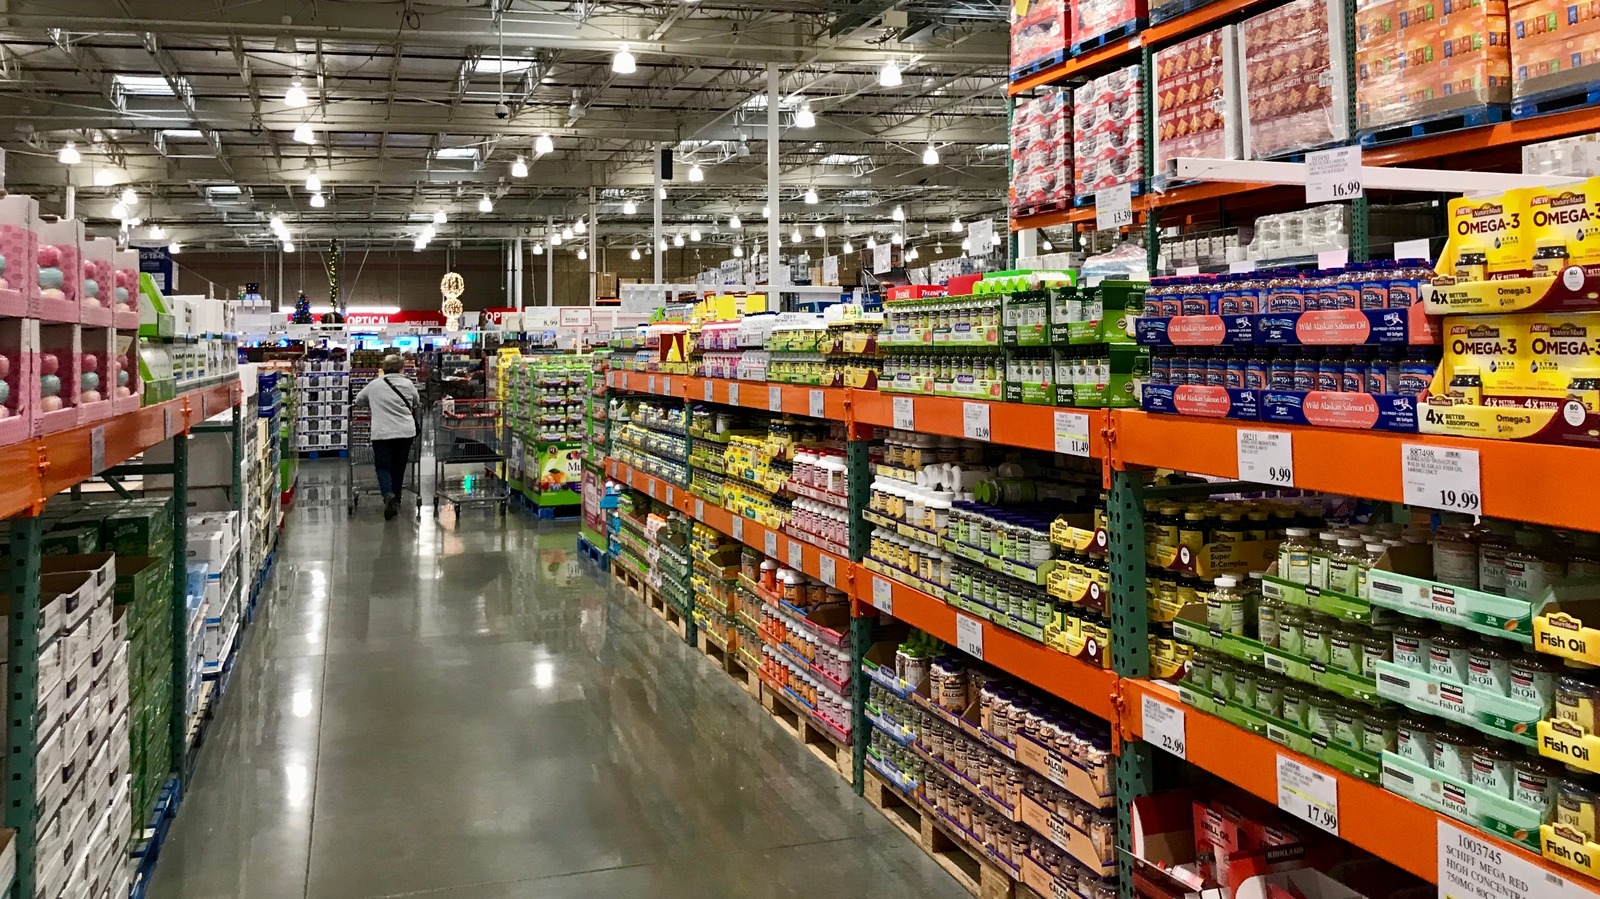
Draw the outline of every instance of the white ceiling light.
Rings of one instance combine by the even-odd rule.
[[[311,166],[305,180],[305,187],[306,191],[314,193],[320,191],[322,187],[322,183],[315,166]]]
[[[488,213],[493,211],[493,202],[486,193],[481,198],[478,204],[478,210],[482,213]]]
[[[72,141],[67,141],[58,152],[57,157],[59,163],[68,166],[75,165],[81,162],[81,155]]]
[[[815,237],[822,238],[826,236],[826,230],[824,224],[818,223],[815,227],[813,232]]]
[[[128,218],[129,212],[127,206],[119,202],[112,207],[110,214],[113,219],[124,220]]]
[[[731,215],[729,219],[728,225],[730,229],[738,229],[742,228],[742,220],[736,212],[735,214]]]
[[[854,250],[853,246],[850,240],[846,239],[842,247],[842,253],[846,255],[852,254]]]
[[[554,147],[552,139],[548,133],[543,133],[535,140],[535,152],[538,156],[553,152]]]
[[[1003,236],[999,233],[993,233],[991,239],[992,244],[998,246],[1004,242]]]
[[[869,235],[866,241],[866,249],[871,250],[876,248],[876,242],[873,236]]]
[[[426,245],[420,236],[414,240],[413,245],[414,252],[421,252],[425,247]]]
[[[678,247],[682,247],[685,243],[682,233],[673,235],[672,242],[673,246]]]
[[[700,165],[697,163],[691,166],[688,173],[688,178],[690,182],[702,182],[704,179],[704,172]]]
[[[179,242],[175,241],[169,243],[167,247],[168,252],[175,255],[181,253],[181,246]]]
[[[304,144],[313,144],[315,140],[314,134],[312,128],[309,123],[302,123],[294,129],[292,136],[294,141]]]
[[[283,252],[290,254],[295,253],[295,244],[291,241],[287,241],[283,243]]]
[[[937,243],[935,247],[934,251],[936,255],[942,255],[943,252],[942,243]]]
[[[741,245],[735,244],[732,249],[732,255],[736,258],[741,258],[745,254]]]
[[[904,244],[904,235],[900,232],[896,232],[891,235],[891,244],[895,244],[897,245]]]
[[[895,221],[904,221],[906,216],[902,205],[896,205],[892,211],[892,219]]]
[[[431,242],[435,235],[435,231],[431,224],[422,229],[421,234],[425,240]]]
[[[619,50],[613,57],[611,65],[613,72],[620,74],[632,74],[637,70],[636,61],[629,49],[627,44],[623,44]]]
[[[819,200],[816,190],[808,188],[804,195],[804,202],[807,204],[816,204]]]
[[[689,240],[693,242],[699,242],[703,236],[697,227],[691,229],[689,236]]]
[[[798,227],[792,229],[790,237],[792,243],[798,244],[803,240],[802,235]]]
[[[668,243],[665,239],[661,239],[659,246],[660,251],[666,251],[668,248]]]
[[[94,182],[96,186],[102,187],[113,186],[116,182],[116,177],[114,173],[108,169],[99,169],[94,174]]]
[[[587,226],[584,220],[581,218],[574,223],[573,228],[575,234],[582,235],[587,232]]]
[[[961,244],[961,249],[964,251],[970,251],[971,248],[970,243],[970,238],[964,238]]]
[[[586,260],[588,257],[587,249],[580,247],[577,253],[577,258],[580,260]]]
[[[511,169],[511,173],[513,177],[522,178],[528,176],[528,170],[524,156],[518,155],[515,160]]]
[[[301,108],[307,105],[308,101],[307,94],[303,87],[300,78],[295,78],[286,92],[283,99],[284,105],[290,108]]]
[[[123,189],[119,198],[121,203],[131,207],[138,204],[138,197],[135,191],[130,187]]]
[[[160,225],[156,224],[152,224],[149,229],[148,234],[149,239],[158,241],[166,238],[166,233]]]
[[[442,225],[447,223],[448,219],[446,212],[441,208],[433,212],[432,221],[435,225]]]
[[[815,125],[815,116],[809,105],[809,101],[805,101],[800,104],[795,114],[794,125],[799,128],[808,129]]]
[[[574,239],[575,234],[574,229],[570,226],[562,228],[561,236],[564,241],[570,241]]]
[[[664,186],[658,189],[658,195],[659,199],[663,200],[667,200],[668,194],[667,190]]]
[[[750,152],[747,139],[742,133],[736,151],[738,157],[749,157]]]
[[[325,196],[319,192],[311,194],[310,205],[315,208],[323,208],[326,204]]]
[[[937,165],[940,158],[938,152],[930,141],[922,156],[922,163],[925,165]]]
[[[951,229],[951,233],[959,234],[964,232],[965,226],[958,217],[952,220]]]
[[[770,204],[763,206],[762,215],[764,219],[771,219],[771,209]]]
[[[532,251],[533,255],[538,256],[543,255],[544,251],[543,244],[536,241],[533,245]]]
[[[1047,252],[1053,251],[1054,247],[1053,243],[1047,239],[1042,241],[1042,248]]]
[[[631,216],[637,213],[637,205],[633,200],[629,199],[624,201],[622,208],[622,214]]]
[[[641,254],[638,248],[634,247],[630,253],[630,259],[637,261],[641,259]]]
[[[550,235],[550,243],[552,247],[559,246],[562,242],[562,238],[559,232],[552,232]]]
[[[878,78],[880,86],[887,87],[899,87],[903,82],[902,73],[893,58],[886,60],[880,69]]]

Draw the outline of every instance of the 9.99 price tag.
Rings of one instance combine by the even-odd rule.
[[[1236,432],[1239,479],[1260,483],[1287,487],[1294,485],[1294,466],[1292,436],[1289,432],[1242,429]]]

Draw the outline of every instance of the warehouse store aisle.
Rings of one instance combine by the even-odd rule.
[[[460,899],[603,897],[835,897],[873,893],[934,899],[968,895],[924,854],[767,718],[757,705],[631,599],[609,591],[577,564],[574,525],[543,528],[512,512],[504,521],[468,512],[459,528],[403,519],[386,526],[375,506],[347,519],[339,463],[303,464],[300,495],[283,537],[274,580],[240,658],[155,876],[156,899],[436,896]]]

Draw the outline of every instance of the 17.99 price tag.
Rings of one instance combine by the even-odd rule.
[[[1339,835],[1339,816],[1338,785],[1335,779],[1288,756],[1278,754],[1277,762],[1278,807],[1334,835]]]
[[[1478,515],[1482,514],[1482,494],[1479,452],[1475,450],[1407,443],[1402,445],[1403,500],[1405,504]]]

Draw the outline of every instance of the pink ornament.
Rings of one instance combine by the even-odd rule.
[[[97,356],[93,354],[83,354],[80,359],[80,366],[82,371],[91,372],[97,371],[99,366],[99,361]]]
[[[12,362],[10,357],[4,354],[0,354],[0,379],[4,379],[9,377],[11,370]]]
[[[55,267],[60,265],[60,251],[55,245],[40,245],[38,252],[38,264],[45,267]]]
[[[42,411],[47,412],[57,411],[63,408],[64,402],[62,398],[58,396],[48,396],[40,398],[40,404]]]
[[[54,374],[58,372],[59,366],[59,360],[56,354],[47,352],[41,354],[39,358],[41,374]]]

